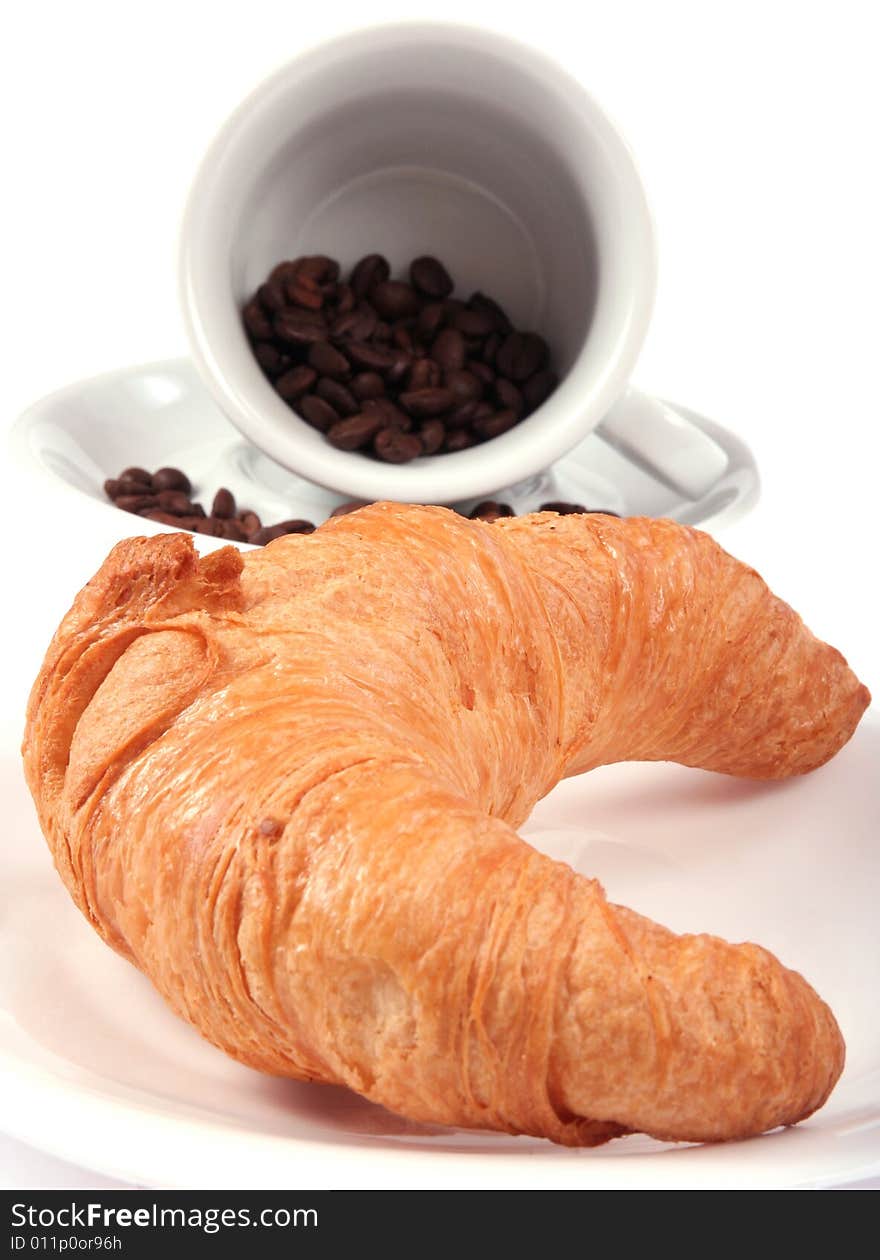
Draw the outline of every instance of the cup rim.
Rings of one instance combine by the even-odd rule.
[[[508,35],[479,24],[411,19],[367,26],[311,44],[266,77],[233,110],[214,137],[197,168],[184,211],[179,235],[178,272],[180,306],[193,360],[206,387],[229,420],[259,449],[298,475],[353,498],[444,503],[486,495],[522,481],[548,467],[594,430],[625,388],[646,334],[654,303],[657,267],[656,240],[651,212],[633,154],[620,131],[579,80],[551,56]],[[218,171],[228,169],[233,149],[294,75],[320,68],[321,62],[343,50],[366,50],[382,39],[424,42],[433,38],[456,39],[505,57],[540,79],[555,78],[609,153],[636,229],[627,240],[627,249],[639,256],[634,272],[642,282],[629,295],[611,351],[587,383],[580,379],[589,344],[589,335],[554,393],[532,416],[501,437],[457,453],[421,457],[405,465],[391,465],[369,459],[359,452],[342,452],[327,442],[309,446],[296,444],[297,426],[306,423],[290,413],[291,427],[282,432],[265,420],[266,391],[271,390],[254,359],[253,372],[242,372],[222,353],[223,327],[205,291],[204,241],[211,239],[212,190]],[[212,268],[224,267],[229,260],[213,256]],[[282,404],[272,393],[267,405]]]

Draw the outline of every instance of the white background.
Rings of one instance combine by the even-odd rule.
[[[185,352],[174,277],[176,229],[186,189],[201,152],[226,114],[262,76],[310,42],[370,18],[447,17],[491,24],[548,50],[579,76],[618,122],[639,160],[657,221],[661,264],[657,311],[635,378],[638,384],[732,426],[753,446],[763,476],[763,499],[754,513],[722,539],[731,550],[753,563],[820,635],[839,645],[876,695],[880,690],[876,515],[880,417],[876,378],[880,339],[880,189],[877,133],[880,108],[875,3],[681,0],[519,5],[467,2],[389,4],[199,3],[30,3],[8,15],[0,55],[5,182],[0,397],[6,422],[39,395],[78,377],[127,364]],[[1,1140],[0,1185],[107,1185]],[[4,470],[9,545],[28,546],[27,513],[37,505],[16,504],[14,470]],[[26,615],[26,592],[8,592],[16,615]],[[88,574],[71,574],[70,594]]]

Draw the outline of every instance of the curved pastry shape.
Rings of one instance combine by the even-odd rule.
[[[56,634],[31,695],[24,746],[27,777],[60,874],[78,905],[104,939],[146,973],[175,1010],[234,1058],[268,1073],[338,1083],[415,1120],[527,1133],[587,1146],[636,1129],[669,1140],[731,1139],[797,1121],[821,1106],[843,1067],[844,1046],[831,1012],[802,978],[755,944],[731,945],[710,936],[679,936],[607,900],[599,884],[532,850],[514,830],[561,777],[621,759],[669,759],[726,773],[771,778],[807,772],[831,757],[851,735],[869,698],[838,652],[817,640],[756,575],[703,534],[667,521],[545,514],[484,525],[439,509],[380,504],[245,555],[229,547],[199,559],[187,535],[122,541],[77,599]]]

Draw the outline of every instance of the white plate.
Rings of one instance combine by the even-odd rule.
[[[145,979],[103,945],[73,907],[52,868],[21,775],[18,748],[24,699],[53,625],[113,542],[143,525],[100,501],[102,477],[130,462],[179,462],[210,486],[225,482],[272,517],[326,507],[329,496],[302,482],[290,499],[284,482],[266,490],[274,465],[260,470],[183,363],[122,372],[66,390],[32,409],[17,427],[16,502],[40,494],[40,513],[28,512],[28,546],[7,549],[6,590],[24,593],[11,603],[0,661],[0,797],[3,803],[0,854],[0,1125],[9,1133],[66,1159],[125,1180],[165,1187],[646,1187],[832,1185],[880,1174],[880,1025],[876,1005],[880,952],[879,719],[871,714],[839,758],[810,777],[778,785],[758,785],[663,765],[616,766],[561,785],[538,808],[524,831],[532,842],[603,880],[611,896],[679,930],[707,930],[735,939],[756,939],[806,975],[833,1006],[848,1042],[847,1070],[825,1109],[803,1125],[747,1142],[713,1147],[671,1146],[634,1136],[591,1151],[570,1151],[537,1140],[427,1128],[407,1123],[343,1090],[268,1079],[227,1060],[170,1013]],[[728,506],[740,511],[757,485],[745,460]],[[637,475],[611,485],[635,511]],[[598,443],[595,468],[617,458]],[[664,511],[662,487],[653,487],[655,510]]]
[[[880,1172],[880,1023],[877,1016],[880,868],[878,844],[880,721],[870,714],[851,744],[827,767],[802,780],[764,786],[662,764],[611,767],[560,785],[536,810],[523,832],[532,842],[602,880],[611,896],[680,930],[710,930],[730,938],[758,940],[807,975],[834,1008],[848,1043],[846,1074],[823,1110],[802,1125],[738,1144],[675,1147],[632,1136],[593,1150],[571,1151],[540,1140],[430,1128],[406,1122],[342,1089],[287,1082],[263,1076],[229,1061],[171,1013],[141,975],[102,944],[73,906],[52,868],[21,779],[17,750],[6,746],[0,764],[4,824],[0,855],[4,872],[0,926],[0,1068],[4,1085],[2,1124],[10,1133],[57,1155],[116,1177],[163,1187],[328,1188],[367,1187],[662,1187],[831,1185]]]
[[[127,466],[179,466],[189,474],[208,509],[214,489],[228,485],[242,505],[258,511],[266,523],[300,516],[320,523],[343,498],[302,479],[267,458],[243,439],[216,407],[188,360],[174,360],[122,370],[77,383],[37,403],[24,414],[12,433],[18,457],[59,484],[78,490],[88,498],[83,510],[113,511],[102,492],[103,481]],[[668,516],[683,522],[717,528],[730,524],[752,506],[758,497],[758,475],[752,455],[740,439],[722,427],[677,405],[675,410],[713,439],[723,451],[722,472],[707,494],[692,500],[654,478],[596,434],[589,437],[550,471],[497,494],[521,514],[551,500],[573,501],[627,515]],[[159,532],[165,527],[146,521],[141,532]],[[458,505],[467,511],[475,500]]]

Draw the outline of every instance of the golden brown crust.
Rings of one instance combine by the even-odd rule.
[[[668,522],[543,514],[487,526],[442,510],[383,504],[334,520],[308,538],[284,538],[248,556],[228,548],[199,560],[184,534],[128,540],[115,548],[59,627],[31,696],[24,747],[26,773],[55,862],[74,899],[103,937],[144,971],[176,1010],[234,1057],[268,1072],[341,1083],[416,1120],[538,1134],[569,1144],[592,1144],[634,1129],[673,1139],[726,1139],[797,1121],[822,1104],[843,1066],[843,1044],[831,1014],[805,981],[758,947],[674,934],[607,901],[599,885],[531,850],[513,830],[562,775],[626,758],[670,759],[736,774],[775,777],[805,772],[833,755],[853,731],[869,697],[836,651],[818,642],[756,576],[704,535]]]

